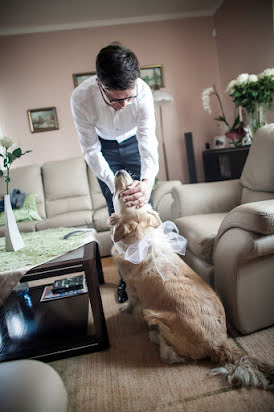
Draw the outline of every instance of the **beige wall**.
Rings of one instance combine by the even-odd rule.
[[[203,181],[202,154],[205,142],[212,140],[219,130],[213,117],[203,112],[200,97],[202,90],[214,83],[221,89],[240,72],[262,70],[266,67],[273,66],[273,53],[268,56],[274,38],[269,39],[272,25],[267,13],[272,9],[270,1],[225,0],[224,4],[215,17],[192,18],[170,21],[96,28],[4,37],[0,38],[0,126],[4,134],[15,138],[23,149],[33,149],[32,153],[16,161],[17,166],[76,156],[81,154],[70,110],[70,96],[73,90],[72,73],[95,70],[95,57],[100,48],[117,39],[134,50],[142,65],[163,64],[166,88],[174,97],[174,102],[163,108],[163,121],[167,150],[170,178],[188,182],[188,176],[184,137],[185,132],[192,131],[195,151],[198,180]],[[35,133],[30,132],[27,116],[27,109],[56,106],[60,130],[47,132]],[[241,2],[250,4],[254,3],[252,8],[240,7],[241,17],[237,17],[238,24],[235,25],[235,14]],[[255,24],[259,26],[256,32],[256,42],[251,45],[248,39],[253,38]],[[157,135],[160,142],[159,113],[156,108],[157,128]],[[211,35],[213,27],[216,19],[217,36],[215,40]],[[237,63],[231,63],[235,47],[237,51]],[[253,18],[259,15],[260,19],[255,23]],[[245,20],[244,28],[240,23],[243,18]],[[160,178],[165,176],[161,167]],[[233,43],[229,40],[233,33]],[[269,48],[262,47],[267,42]],[[162,165],[162,153],[160,149],[160,156]],[[262,8],[261,16],[258,12]]]

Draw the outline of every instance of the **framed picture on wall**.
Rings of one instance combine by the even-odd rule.
[[[141,79],[143,80],[153,89],[164,87],[163,69],[163,65],[153,65],[149,66],[143,66],[139,69],[141,69]]]
[[[216,136],[215,138],[214,136],[213,143],[213,149],[222,149],[227,147],[227,145],[226,136]]]
[[[142,66],[140,69],[141,74],[140,75],[141,79],[143,80],[153,89],[164,87],[163,70],[163,65],[151,65],[149,66]],[[96,72],[85,72],[81,73],[75,73],[72,75],[73,79],[73,83],[75,88],[80,85],[83,81],[96,74]]]
[[[83,81],[96,74],[96,72],[86,72],[82,73],[76,73],[72,75],[73,79],[73,83],[75,88],[80,85]]]
[[[48,107],[50,108],[31,109],[27,111],[30,127],[32,133],[38,132],[49,131],[59,129],[59,125],[58,124],[56,108],[54,107]]]

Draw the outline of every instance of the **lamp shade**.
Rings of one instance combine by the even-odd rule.
[[[153,98],[155,103],[166,103],[173,102],[173,96],[169,93],[165,91],[159,89],[154,91],[153,92]]]

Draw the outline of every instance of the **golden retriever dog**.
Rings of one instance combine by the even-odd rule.
[[[160,358],[168,363],[180,362],[190,359],[195,360],[208,358],[219,366],[211,371],[211,374],[220,374],[225,375],[230,383],[241,386],[254,386],[273,389],[274,366],[247,356],[238,348],[232,345],[227,336],[225,312],[222,303],[211,287],[188,266],[172,249],[166,237],[159,228],[162,223],[157,212],[152,209],[150,205],[146,205],[140,208],[126,206],[120,195],[133,180],[125,170],[119,170],[115,176],[115,192],[113,197],[115,213],[110,216],[109,221],[114,243],[112,252],[120,273],[127,285],[128,301],[122,306],[122,311],[130,313],[139,308],[148,325],[150,341],[160,345]],[[127,259],[128,251],[133,248],[134,254],[139,253],[138,246],[145,239],[150,239],[146,252],[141,263],[133,263]],[[154,232],[158,234],[153,237]]]

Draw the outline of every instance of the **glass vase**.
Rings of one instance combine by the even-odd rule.
[[[258,129],[266,124],[266,109],[265,104],[261,103],[257,103],[253,112],[249,112],[249,117],[250,127],[252,132],[252,136],[254,136],[254,135]]]
[[[25,246],[17,225],[13,212],[11,205],[10,195],[5,195],[4,198],[5,220],[5,243],[6,251],[16,251],[21,249]]]

